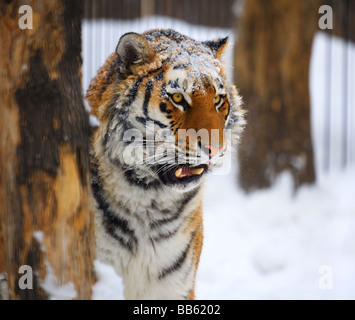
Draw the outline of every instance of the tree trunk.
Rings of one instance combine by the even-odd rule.
[[[32,299],[65,298],[87,299],[91,298],[91,287],[95,279],[93,266],[94,252],[93,221],[93,209],[88,172],[89,154],[89,129],[88,116],[84,109],[81,85],[81,19],[82,1],[58,0],[45,1],[39,0],[27,1],[15,0],[0,2],[0,76],[1,80],[0,95],[0,145],[0,267],[6,270],[11,299]],[[30,5],[33,12],[33,29],[24,29],[18,21],[24,14],[18,11],[23,4]],[[24,273],[20,268],[25,265],[29,266]],[[33,280],[28,276],[32,269]]]
[[[313,37],[318,25],[319,13],[319,1],[267,0],[246,0],[243,17],[238,30],[238,40],[235,52],[235,82],[239,87],[248,113],[247,118],[248,123],[242,139],[239,151],[240,173],[239,180],[242,188],[248,192],[257,189],[271,186],[279,174],[286,170],[291,171],[294,181],[295,188],[305,183],[312,183],[315,179],[310,123],[309,66]]]

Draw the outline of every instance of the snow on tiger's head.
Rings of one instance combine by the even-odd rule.
[[[152,167],[161,160],[170,161],[168,171],[172,174],[160,178],[165,184],[194,181],[213,164],[218,162],[225,153],[228,143],[224,130],[230,130],[229,138],[238,139],[244,125],[243,113],[237,89],[228,81],[221,59],[228,42],[228,38],[211,41],[199,42],[172,30],[153,30],[141,34],[129,33],[122,36],[117,46],[115,53],[110,56],[91,83],[87,95],[93,113],[101,121],[102,140],[120,140],[142,142],[143,159],[134,163],[136,168],[146,165],[147,159],[154,159]],[[146,150],[151,138],[153,148],[168,142],[174,147],[168,156],[165,149],[157,155],[156,151]],[[125,161],[122,157],[121,143],[112,144],[110,155],[119,157],[121,162]],[[165,172],[163,167],[159,170]]]

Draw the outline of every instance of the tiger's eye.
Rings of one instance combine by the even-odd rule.
[[[184,99],[183,98],[182,94],[178,93],[174,94],[173,94],[172,98],[175,103],[182,103],[180,102]]]
[[[214,100],[214,104],[217,105],[219,104],[221,100],[221,96],[219,95],[215,97]]]

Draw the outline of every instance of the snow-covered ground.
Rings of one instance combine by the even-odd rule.
[[[355,168],[346,171],[333,173],[313,186],[304,187],[294,196],[291,177],[286,173],[280,177],[275,186],[269,190],[259,191],[247,196],[237,187],[235,175],[210,177],[205,194],[204,208],[205,226],[205,239],[197,281],[197,298],[202,299],[355,299]],[[323,282],[328,279],[329,288]]]
[[[353,91],[355,68],[355,46],[345,46],[341,40],[319,34],[315,39],[312,60],[311,80],[312,110],[312,130],[318,179],[316,185],[303,187],[294,195],[290,176],[286,173],[280,177],[273,188],[246,195],[238,188],[236,167],[227,175],[211,175],[206,186],[204,206],[205,240],[197,280],[197,299],[355,299],[355,100]],[[109,54],[113,52],[121,35],[130,31],[140,32],[157,27],[164,28],[170,27],[201,41],[231,34],[230,30],[196,27],[180,21],[159,17],[128,22],[108,22],[83,23],[84,89],[88,87],[89,82]],[[99,282],[94,289],[94,299],[122,298],[120,280],[112,274],[112,270],[96,262]],[[326,97],[327,90],[326,75],[326,49],[330,42],[332,51],[331,112],[331,138],[330,171],[326,173],[323,165],[328,153],[325,149]],[[347,140],[346,167],[342,169],[341,156],[345,121],[347,125]],[[347,67],[354,71],[348,73],[348,89],[344,91],[344,76],[341,71],[345,51],[348,62]],[[347,116],[344,116],[344,92],[347,96],[348,105]],[[226,57],[227,66],[232,64],[232,49]],[[110,286],[114,283],[115,290]]]

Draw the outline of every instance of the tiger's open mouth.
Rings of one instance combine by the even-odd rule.
[[[164,184],[186,184],[199,179],[203,174],[207,172],[208,168],[208,164],[202,164],[197,166],[187,165],[178,165],[164,170],[164,167],[161,167],[159,171],[159,176]]]

